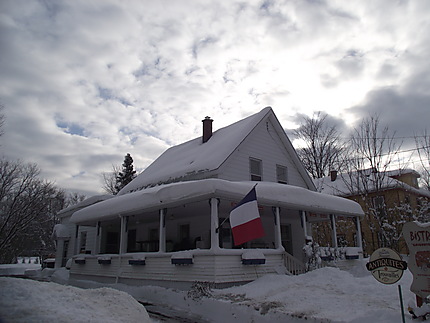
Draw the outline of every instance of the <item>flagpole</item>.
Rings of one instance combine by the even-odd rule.
[[[229,216],[224,219],[220,225],[219,223],[219,225],[216,229],[216,233],[218,233],[220,228],[220,226],[221,228],[223,224],[229,219],[230,215],[229,213]],[[256,183],[251,190],[256,188],[256,187],[258,183]]]
[[[229,216],[227,217],[223,220],[221,224],[219,224],[219,225],[216,229],[216,233],[218,233],[220,228],[221,226],[222,228],[222,226],[229,218]]]

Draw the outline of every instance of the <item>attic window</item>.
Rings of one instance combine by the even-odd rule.
[[[257,159],[251,158],[250,159],[250,169],[251,181],[262,181],[262,161]]]
[[[287,184],[287,177],[288,173],[287,171],[287,167],[279,165],[276,165],[276,170],[277,182],[283,184]]]

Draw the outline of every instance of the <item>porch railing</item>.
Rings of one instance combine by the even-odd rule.
[[[285,266],[290,274],[297,275],[305,273],[306,271],[304,263],[290,254],[286,252],[284,254],[284,260]]]

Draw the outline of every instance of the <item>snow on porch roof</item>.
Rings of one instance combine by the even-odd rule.
[[[205,179],[196,181],[181,182],[162,185],[123,195],[92,205],[73,213],[70,221],[79,224],[93,224],[97,221],[101,221],[138,213],[154,211],[159,209],[173,207],[187,203],[199,201],[213,197],[239,200],[244,197],[256,182],[234,182],[218,179]],[[308,211],[318,213],[357,216],[363,216],[364,214],[359,204],[353,201],[340,197],[330,196],[299,187],[289,185],[267,182],[257,182],[257,198],[259,204],[283,207],[291,209]]]

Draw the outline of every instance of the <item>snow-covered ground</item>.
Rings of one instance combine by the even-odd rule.
[[[409,289],[413,278],[407,270],[398,284],[386,285],[377,282],[365,268],[366,260],[355,262],[355,266],[347,271],[332,267],[320,269],[298,276],[266,275],[251,283],[241,286],[224,289],[213,289],[204,284],[199,284],[189,291],[181,291],[152,286],[142,287],[134,287],[118,284],[100,288],[98,284],[74,280],[73,285],[92,289],[81,289],[52,282],[40,282],[26,279],[8,278],[0,278],[0,322],[127,322],[150,322],[144,307],[128,295],[131,295],[141,301],[157,304],[163,304],[198,315],[208,322],[364,322],[377,322],[382,323],[402,322],[398,285],[402,288],[406,322],[414,322],[407,310],[408,303],[415,304],[415,296]],[[63,284],[68,282],[66,269],[56,271],[48,270],[51,280]]]
[[[70,286],[65,286],[50,282],[42,282],[25,279],[0,277],[0,321],[5,323],[14,322],[115,322],[151,322],[145,308],[141,305],[131,296],[126,293],[111,288],[83,289]]]

